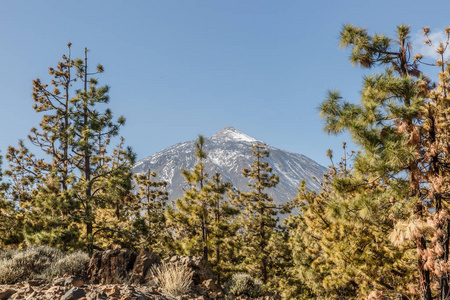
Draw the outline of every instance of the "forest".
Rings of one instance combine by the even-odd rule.
[[[204,165],[208,155],[204,148],[204,136],[198,136],[195,155],[197,162],[193,169],[182,171],[188,187],[183,197],[172,203],[168,202],[167,183],[158,180],[154,171],[134,175],[131,171],[136,156],[120,134],[125,118],[116,118],[108,108],[108,86],[99,83],[103,67],[90,65],[87,48],[82,58],[73,58],[70,45],[56,66],[49,68],[49,80],[35,79],[32,84],[33,109],[43,118],[18,145],[9,147],[2,158],[0,205],[0,250],[21,249],[33,245],[47,245],[68,253],[82,250],[91,256],[95,252],[118,247],[134,250],[148,249],[162,257],[181,255],[200,256],[210,264],[220,286],[234,274],[244,272],[260,280],[268,290],[278,290],[284,299],[449,299],[450,262],[449,257],[450,227],[450,63],[446,56],[450,39],[450,26],[445,29],[446,41],[429,40],[430,28],[422,28],[426,44],[434,50],[439,58],[434,62],[419,54],[413,55],[409,26],[401,25],[396,28],[396,36],[369,33],[365,28],[344,25],[340,33],[340,46],[350,51],[350,62],[355,66],[373,70],[373,75],[363,77],[359,103],[346,102],[338,91],[331,91],[319,107],[325,133],[336,135],[346,132],[357,147],[353,151],[343,142],[342,153],[326,153],[330,160],[329,172],[324,175],[321,192],[310,191],[301,183],[296,197],[284,205],[275,205],[267,191],[276,187],[280,180],[265,160],[270,154],[264,144],[254,144],[253,151],[254,164],[242,171],[242,176],[251,179],[250,192],[240,192],[218,174],[207,174]],[[282,223],[279,219],[280,214],[290,214]],[[425,67],[435,73],[424,74]]]

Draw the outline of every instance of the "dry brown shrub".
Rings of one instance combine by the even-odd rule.
[[[161,289],[163,294],[174,297],[180,296],[186,294],[189,290],[192,283],[193,271],[187,266],[179,262],[173,263],[167,263],[165,262],[160,265],[152,268],[151,272],[155,278],[155,282]]]

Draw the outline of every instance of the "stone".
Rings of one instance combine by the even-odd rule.
[[[6,289],[8,290],[0,291],[0,300],[5,300],[7,299],[15,293],[16,293],[16,291],[11,289]]]
[[[45,284],[46,281],[42,279],[35,279],[31,280],[28,280],[26,283],[30,286],[39,286]]]
[[[210,279],[203,281],[203,285],[207,290],[212,291],[214,292],[219,290],[218,288],[212,279]]]
[[[51,299],[56,297],[57,298],[61,297],[65,292],[67,290],[63,288],[65,287],[59,286],[51,286],[45,293],[46,300],[47,299]]]
[[[134,264],[133,269],[130,274],[130,281],[134,283],[141,284],[152,280],[153,278],[152,274],[151,274],[150,270],[152,266],[160,264],[160,258],[154,253],[150,251],[141,251],[137,257]]]
[[[117,249],[115,250],[108,250],[101,252],[96,252],[91,259],[88,265],[87,277],[91,283],[102,284],[118,284],[127,280],[129,274],[133,268],[137,257],[137,254],[129,250],[123,249]]]
[[[67,291],[61,299],[62,300],[78,300],[84,297],[86,297],[86,295],[85,291],[81,288],[77,287],[74,287]]]
[[[66,278],[62,277],[57,277],[52,280],[52,285],[55,286],[64,286],[66,282]]]
[[[73,276],[68,276],[70,277],[66,277],[65,280],[64,285],[67,286],[80,287],[84,285],[84,281],[77,277]]]
[[[26,300],[31,300],[36,299],[36,297],[40,294],[36,291],[33,291],[32,293],[27,296]]]
[[[117,296],[120,294],[120,291],[118,287],[116,286],[112,286],[114,287],[108,287],[103,290],[103,291],[106,295],[106,296],[110,297]]]

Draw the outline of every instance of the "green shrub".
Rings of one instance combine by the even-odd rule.
[[[242,295],[246,295],[252,297],[258,297],[262,295],[265,291],[265,289],[261,280],[252,278],[249,274],[245,273],[237,273],[233,275],[227,283],[225,289],[227,293],[237,296]]]
[[[161,288],[163,294],[168,296],[175,297],[180,296],[186,294],[189,290],[192,283],[193,271],[187,266],[179,262],[175,263],[167,263],[165,262],[160,265],[152,268],[152,275],[154,276],[156,284]]]
[[[13,249],[7,249],[0,252],[0,261],[5,260],[11,260],[13,256],[17,253],[17,250]]]
[[[15,267],[13,261],[2,260],[1,262],[0,260],[0,284],[12,284],[18,281],[24,274],[23,270],[17,267]]]
[[[49,281],[56,277],[60,277],[67,273],[68,274],[77,276],[82,277],[88,263],[90,259],[88,254],[80,251],[77,251],[59,259],[58,261],[50,265],[43,273],[43,278]]]
[[[33,278],[38,274],[42,273],[45,269],[49,268],[51,264],[63,257],[63,253],[56,249],[46,246],[29,246],[26,250],[20,251],[16,250],[16,251],[9,250],[4,253],[2,253],[0,263],[0,283],[10,284],[22,280]]]
[[[76,252],[65,256],[61,251],[47,246],[31,246],[26,249],[21,251],[17,250],[9,250],[0,252],[0,284],[11,284],[28,279],[39,278],[43,278],[49,281],[57,276],[61,276],[67,273],[74,275],[81,276],[89,259],[87,254],[80,252]]]

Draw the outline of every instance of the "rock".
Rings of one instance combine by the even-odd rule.
[[[149,251],[141,251],[137,257],[130,275],[130,281],[134,283],[142,284],[151,281],[153,277],[149,269],[154,265],[160,264],[160,260],[158,256],[154,253]]]
[[[52,280],[52,286],[64,286],[66,281],[66,278],[62,277],[57,277]]]
[[[95,253],[91,259],[88,266],[87,275],[91,283],[112,284],[122,283],[128,279],[128,273],[132,270],[137,257],[137,254],[129,250],[121,249],[114,250],[108,250]]]
[[[6,289],[8,290],[0,291],[0,300],[5,300],[7,299],[15,293],[16,293],[16,291],[11,289]]]
[[[215,292],[219,290],[219,288],[217,287],[212,279],[209,279],[204,281],[203,282],[202,284],[207,290]]]
[[[47,299],[58,298],[65,294],[66,289],[64,287],[60,286],[51,286],[45,293],[46,300]]]
[[[65,280],[64,285],[67,286],[80,287],[84,285],[84,281],[77,277],[73,276],[68,276],[70,277],[66,277]]]
[[[30,286],[38,286],[42,285],[46,283],[46,281],[42,279],[35,279],[33,280],[28,280],[26,283]]]
[[[120,290],[119,289],[117,286],[112,286],[114,287],[106,288],[102,291],[106,294],[106,296],[110,297],[117,296],[120,294]]]
[[[37,291],[33,291],[32,293],[27,296],[26,300],[31,300],[36,299],[39,294]]]
[[[74,287],[67,291],[61,299],[62,300],[77,300],[87,296],[86,295],[85,291],[82,288]]]

